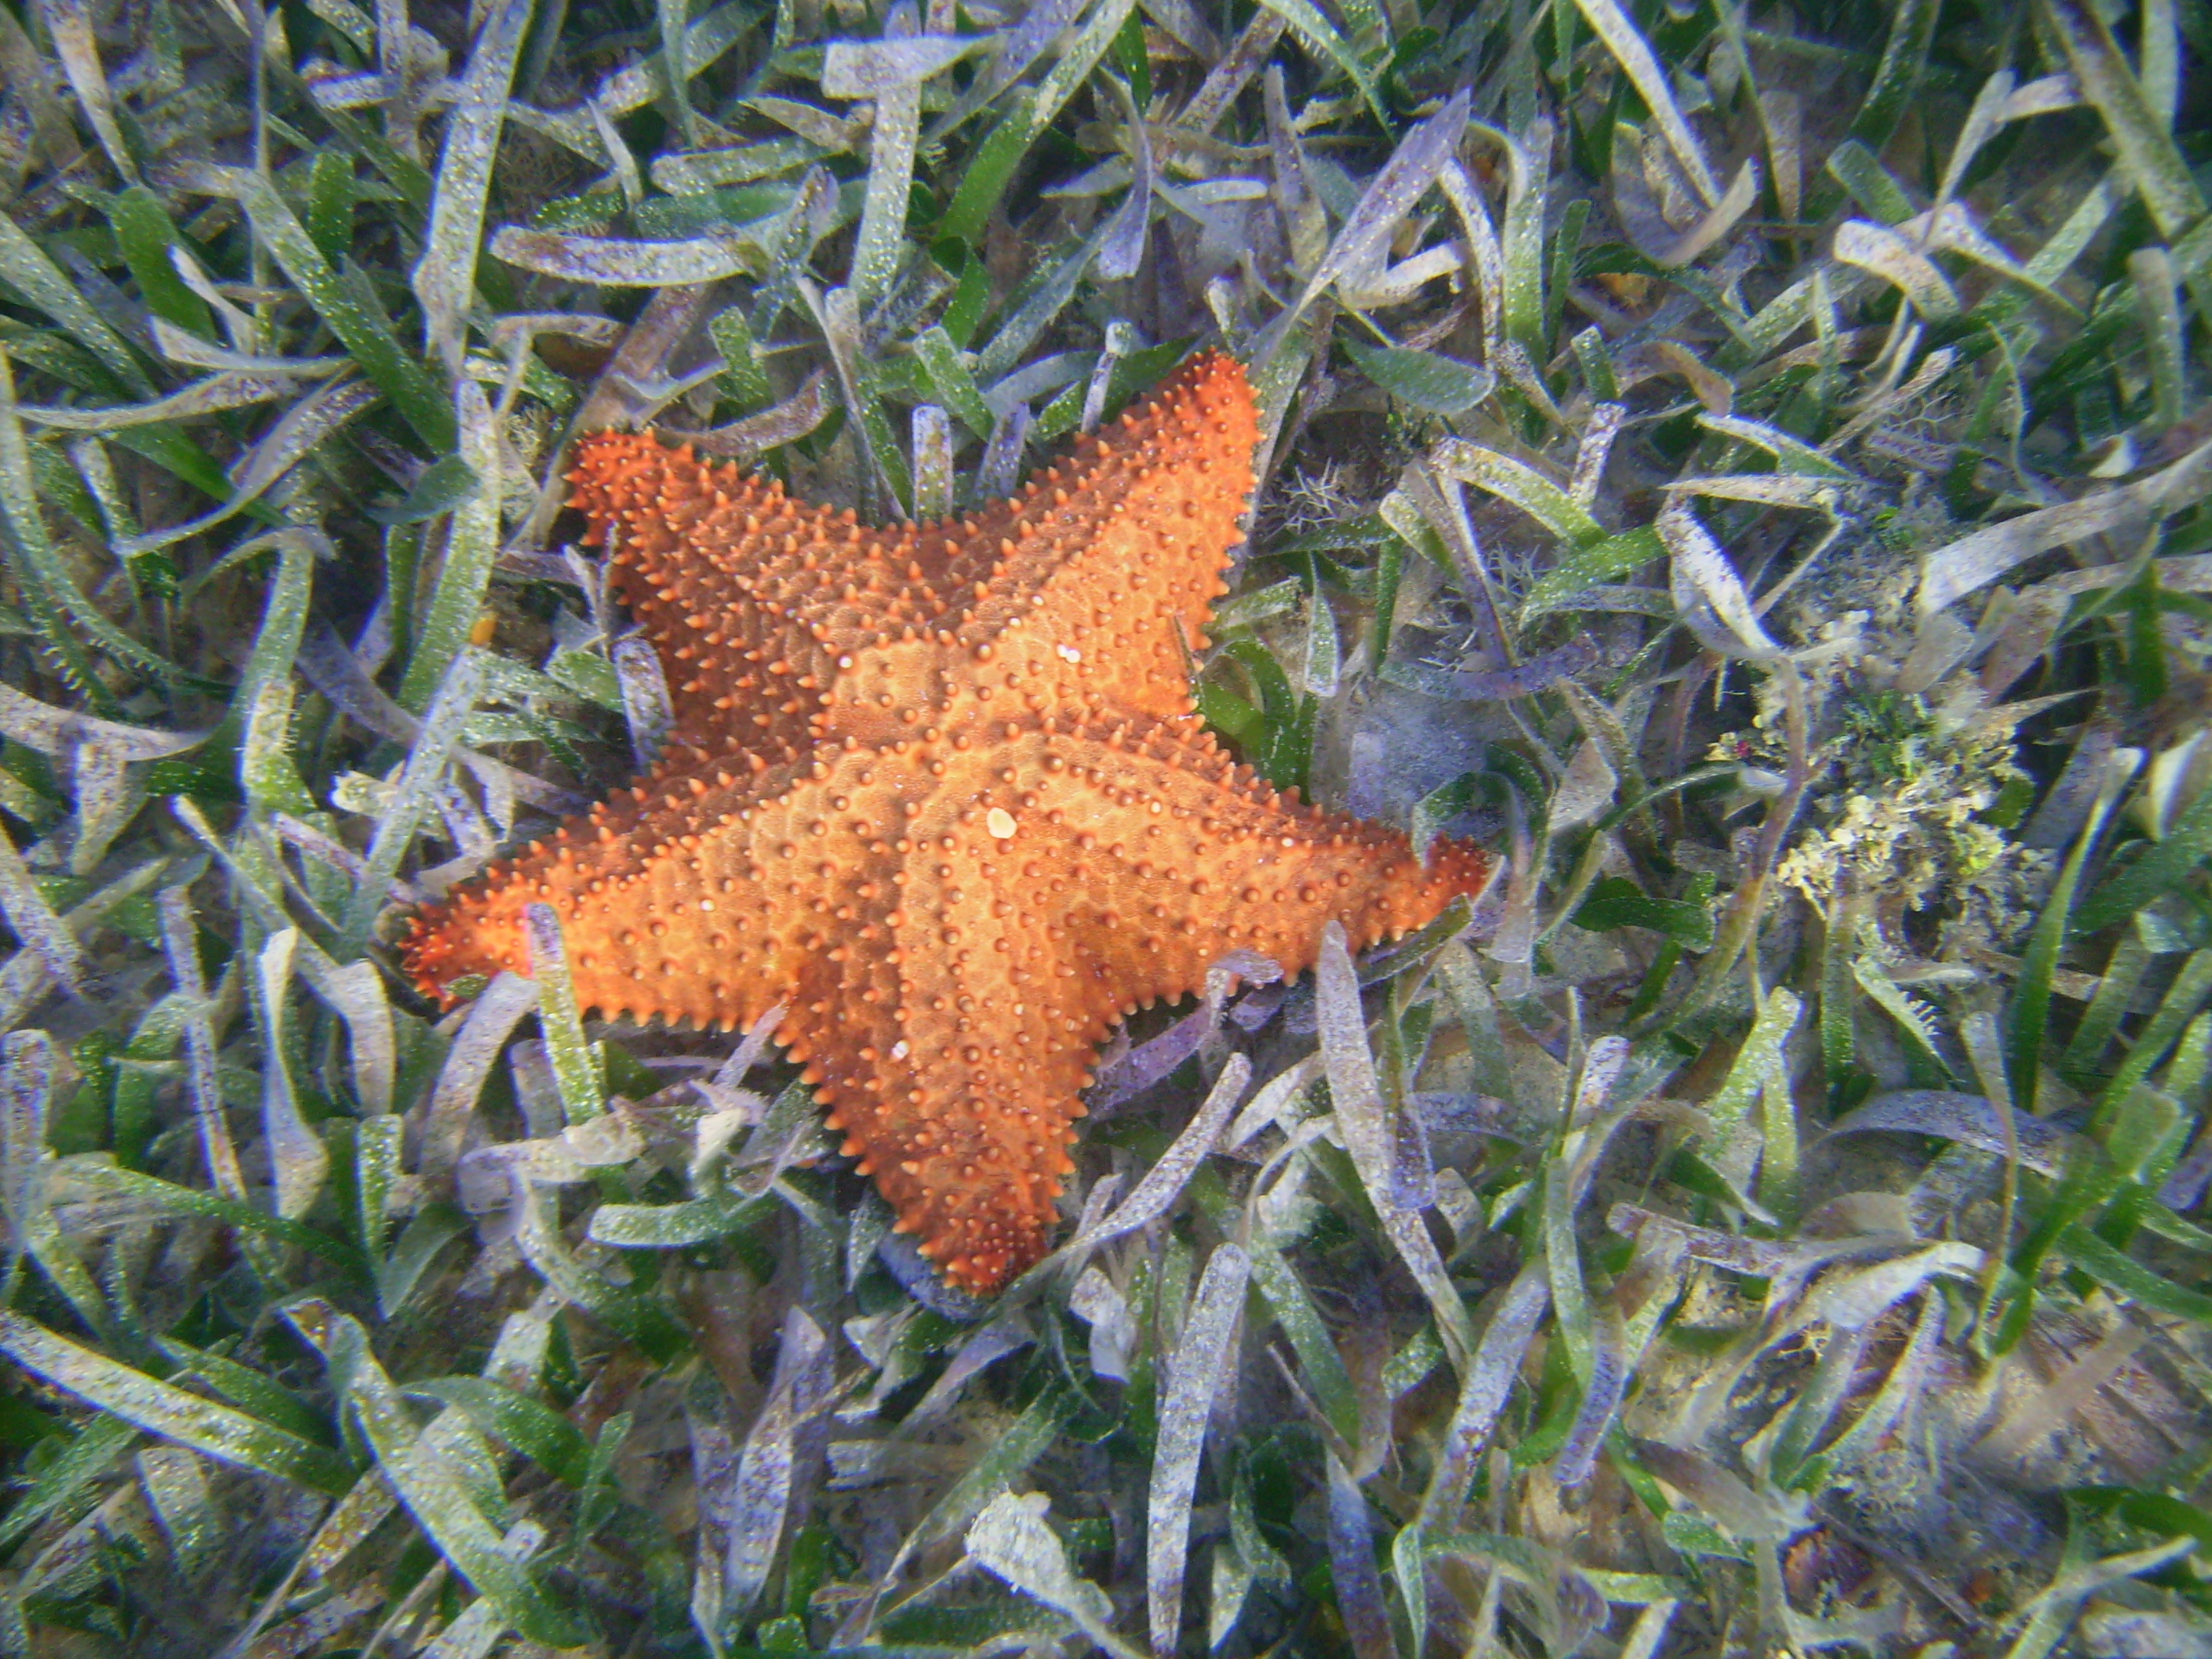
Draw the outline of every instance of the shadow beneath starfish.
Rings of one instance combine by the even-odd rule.
[[[1100,1053],[1095,1082],[1085,1095],[1088,1121],[1093,1124],[1111,1119],[1170,1075],[1194,1054],[1222,1049],[1221,1031],[1225,1020],[1247,1034],[1260,1030],[1280,1008],[1290,988],[1277,962],[1253,952],[1237,949],[1210,966],[1198,1007],[1156,1035],[1132,1045],[1126,1023],[1117,1029]],[[1239,980],[1248,988],[1237,995]]]

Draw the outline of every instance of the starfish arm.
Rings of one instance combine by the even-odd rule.
[[[788,500],[778,483],[697,461],[688,447],[670,451],[645,433],[602,432],[584,439],[575,452],[571,504],[587,519],[586,544],[608,547],[609,590],[627,607],[659,655],[669,683],[678,740],[717,749],[735,741],[775,755],[793,747],[804,725],[756,694],[772,682],[768,664],[803,663],[785,677],[825,666],[809,660],[808,637],[764,605],[751,570],[738,568],[729,555],[779,532],[815,541],[826,538],[835,520],[828,511]],[[741,702],[747,705],[743,719],[728,715]]]
[[[718,761],[663,772],[473,880],[417,915],[404,947],[408,970],[424,992],[451,1001],[451,984],[461,977],[532,972],[522,922],[529,903],[548,903],[561,918],[578,1003],[609,1015],[742,1027],[793,993],[805,965],[870,897],[868,805],[885,814],[895,805],[864,756],[839,751],[824,760],[752,770]]]
[[[1164,719],[1188,715],[1192,704],[1187,653],[1204,649],[1206,622],[1234,548],[1243,540],[1240,520],[1254,485],[1252,456],[1259,430],[1242,366],[1224,354],[1197,358],[1114,426],[1084,439],[1071,459],[1033,478],[1021,494],[977,515],[972,537],[1000,558],[967,601],[961,642],[989,651],[1054,700],[1102,699]]]
[[[1384,826],[1298,804],[1230,758],[1202,733],[1191,737],[1164,725],[1064,734],[1053,741],[1053,758],[1062,762],[1051,831],[1060,844],[1070,885],[1085,897],[1068,921],[1080,953],[1101,981],[1120,988],[1120,1013],[1200,989],[1209,966],[1235,949],[1257,950],[1295,976],[1314,961],[1325,922],[1341,921],[1356,948],[1408,933],[1431,921],[1458,895],[1480,895],[1495,872],[1495,859],[1471,843],[1440,839],[1422,864],[1405,834]]]
[[[645,434],[607,432],[586,439],[577,449],[572,504],[587,517],[587,542],[608,546],[610,584],[663,658],[681,740],[714,751],[737,744],[782,757],[805,749],[819,733],[816,718],[828,690],[854,653],[933,635],[951,608],[940,593],[957,557],[949,532],[907,525],[876,530],[859,525],[856,514],[797,502],[777,482],[696,460],[688,447],[670,450]]]
[[[1055,1200],[1072,1163],[1068,1149],[1102,1022],[1066,1014],[1040,940],[1015,942],[1006,922],[962,903],[960,926],[944,926],[943,885],[934,893],[906,884],[890,926],[893,947],[817,961],[799,994],[794,1050],[861,1173],[871,1176],[898,1215],[898,1230],[917,1235],[921,1248],[956,1283],[987,1294],[1044,1255],[1059,1219]],[[943,958],[932,954],[947,933],[961,942]]]
[[[869,913],[884,944],[830,953],[814,964],[793,1012],[800,1056],[862,1171],[874,1177],[906,1230],[956,1283],[987,1293],[1042,1256],[1057,1220],[1056,1203],[1096,1045],[1120,1012],[1116,997],[1084,968],[1075,935],[1052,919],[1066,884],[1023,875],[1022,846],[1044,851],[1041,820],[1030,818],[1048,772],[1048,739],[1039,721],[1010,729],[929,730],[880,758],[904,766],[884,895]]]

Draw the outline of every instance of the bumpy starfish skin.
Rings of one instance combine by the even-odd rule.
[[[521,914],[538,901],[561,915],[579,1002],[617,1016],[739,1026],[785,1002],[779,1035],[828,1106],[828,1123],[952,1282],[990,1292],[1045,1253],[1096,1044],[1129,1012],[1199,988],[1210,964],[1240,947],[1303,970],[1332,917],[1360,944],[1419,926],[1489,879],[1493,861],[1470,844],[1439,842],[1424,869],[1401,833],[1294,804],[1220,750],[1193,713],[1188,672],[1253,484],[1254,401],[1240,366],[1216,355],[1194,362],[1146,404],[1009,499],[961,522],[876,530],[641,435],[598,434],[579,448],[575,502],[609,554],[617,589],[662,654],[679,717],[669,759],[637,786],[418,915],[405,947],[411,974],[434,996],[464,976],[530,971]]]

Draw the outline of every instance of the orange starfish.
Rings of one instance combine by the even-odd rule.
[[[404,946],[411,975],[433,996],[461,977],[529,971],[522,911],[542,901],[562,916],[578,1001],[613,1015],[742,1027],[779,1002],[791,1009],[778,1031],[853,1155],[950,1281],[986,1294],[1045,1253],[1096,1044],[1127,1013],[1200,987],[1210,963],[1240,947],[1302,971],[1332,917],[1363,943],[1418,927],[1489,879],[1494,862],[1470,844],[1439,842],[1424,869],[1402,833],[1294,804],[1219,749],[1194,713],[1188,672],[1252,487],[1257,416],[1243,370],[1219,354],[1192,362],[1154,397],[1011,498],[963,521],[877,530],[642,435],[599,433],[578,449],[574,501],[669,672],[678,719],[668,759],[638,785],[418,915]]]

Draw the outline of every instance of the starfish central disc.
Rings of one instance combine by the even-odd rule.
[[[1425,868],[1399,832],[1296,805],[1220,749],[1195,715],[1188,674],[1253,489],[1254,399],[1241,367],[1219,354],[1196,359],[1148,401],[1011,498],[962,521],[877,530],[642,435],[600,433],[578,446],[574,501],[666,669],[678,719],[665,761],[636,785],[417,915],[404,945],[410,974],[440,998],[459,977],[530,971],[522,912],[544,902],[562,917],[578,1002],[611,1016],[744,1027],[779,1002],[789,1008],[779,1031],[854,1156],[950,1281],[987,1294],[1046,1252],[1096,1044],[1129,1011],[1200,988],[1210,964],[1241,947],[1302,971],[1333,918],[1360,944],[1419,926],[1489,879],[1493,861],[1471,844],[1438,842]]]

